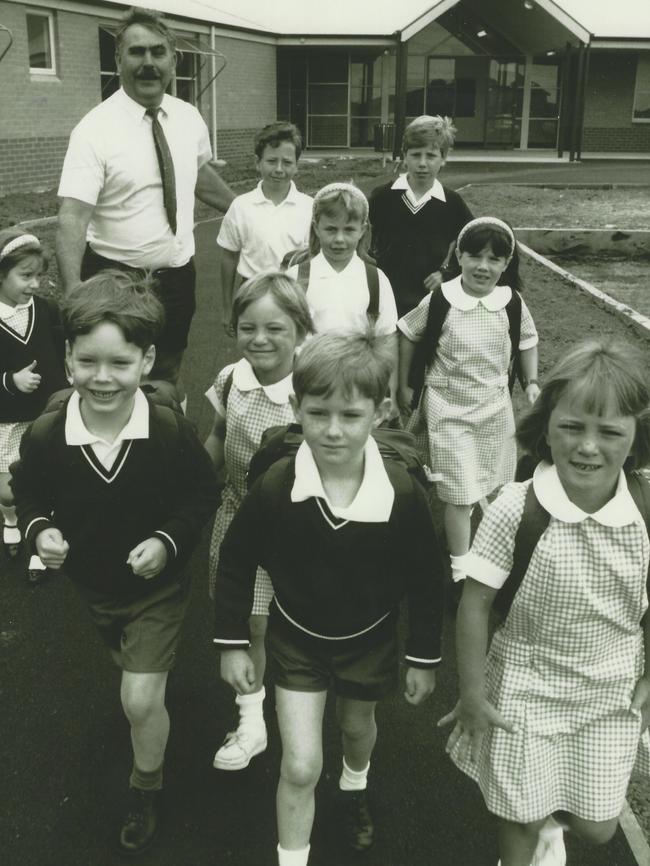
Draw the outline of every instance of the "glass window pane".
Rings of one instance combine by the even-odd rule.
[[[310,83],[347,83],[348,79],[348,54],[328,53],[324,55],[315,55],[309,58],[309,77]]]
[[[348,105],[348,91],[347,84],[343,85],[337,84],[331,84],[327,85],[311,85],[309,89],[309,110],[310,114],[336,114],[347,115]]]
[[[645,93],[637,93],[635,102],[634,115],[635,118],[650,118],[650,92]]]
[[[309,145],[313,147],[347,147],[347,117],[324,117],[310,117],[309,122]]]
[[[47,16],[40,15],[26,14],[29,61],[29,66],[33,69],[52,69],[52,57],[50,41],[49,20]]]
[[[190,80],[176,78],[176,96],[185,101],[193,104],[194,98],[194,82]]]
[[[177,56],[176,73],[178,76],[194,78],[195,74],[195,61],[196,55],[191,52],[184,52],[178,51]]]
[[[422,86],[424,81],[425,61],[425,57],[413,55],[409,55],[407,59],[407,81],[408,85],[416,85]]]
[[[650,118],[650,57],[646,54],[640,54],[637,61],[636,80],[636,88],[635,92],[633,117],[636,119],[645,119]]]
[[[100,76],[101,86],[101,99],[105,100],[119,89],[120,84],[118,74],[103,74]]]
[[[98,32],[99,38],[100,70],[103,72],[109,72],[116,71],[115,50],[115,39],[113,35],[100,27]]]
[[[558,124],[556,119],[531,119],[529,123],[528,140],[529,147],[539,148],[550,147],[555,147],[557,142],[557,126]]]
[[[381,114],[381,88],[366,88],[354,87],[350,89],[350,111],[352,115],[365,116],[375,116]]]
[[[374,147],[374,136],[375,128],[380,122],[380,116],[375,117],[361,118],[355,118],[351,119],[350,128],[350,147]]]
[[[406,96],[406,111],[407,115],[414,117],[422,115],[424,112],[424,88],[421,86],[413,88],[409,87]]]

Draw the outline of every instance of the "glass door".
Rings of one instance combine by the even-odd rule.
[[[311,147],[348,147],[349,64],[347,53],[328,52],[321,55],[314,55],[309,58],[308,75],[308,99],[307,103],[308,121],[308,129],[307,144]]]
[[[489,65],[486,100],[485,146],[507,147],[517,147],[520,141],[521,123],[521,112],[519,98],[524,84],[524,70],[523,59],[492,58]]]

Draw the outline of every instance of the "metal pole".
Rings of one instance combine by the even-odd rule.
[[[406,111],[407,79],[408,51],[408,43],[401,40],[401,33],[398,32],[397,36],[396,69],[396,92],[395,115],[395,139],[393,147],[393,156],[395,159],[399,156],[401,143],[405,125]]]
[[[583,72],[581,84],[581,96],[579,110],[579,119],[577,131],[576,157],[577,161],[581,159],[584,119],[586,96],[586,90],[589,70],[590,52],[590,46],[588,43],[584,52],[584,59]]]

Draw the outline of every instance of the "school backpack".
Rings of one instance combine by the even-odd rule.
[[[247,484],[250,489],[253,482],[284,457],[294,457],[304,438],[301,425],[293,424],[273,426],[264,431],[260,445],[250,461],[247,477]],[[384,427],[374,428],[371,434],[377,444],[382,457],[402,465],[425,489],[430,486],[413,435],[406,431]]]
[[[550,521],[550,514],[538,501],[531,482],[526,492],[525,502],[520,523],[515,536],[512,569],[504,584],[496,594],[493,606],[500,618],[505,619],[528,568],[533,552]],[[647,531],[650,538],[650,481],[639,471],[632,471],[626,475],[629,492],[645,522]],[[650,567],[647,584],[650,595]]]
[[[431,293],[429,304],[426,328],[422,339],[415,346],[409,373],[409,386],[413,388],[412,408],[417,408],[424,383],[426,370],[434,361],[443,326],[451,305],[439,287]],[[513,290],[511,298],[505,308],[508,318],[511,347],[511,360],[509,374],[509,389],[512,394],[516,377],[521,383],[520,354],[519,346],[521,331],[521,319],[522,305],[520,293]]]

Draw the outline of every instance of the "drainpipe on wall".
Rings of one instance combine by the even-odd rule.
[[[589,72],[590,50],[590,43],[585,46],[583,72],[581,84],[581,95],[577,130],[576,153],[576,159],[581,161],[583,131],[586,96],[586,90]]]
[[[213,53],[210,60],[212,81],[210,90],[211,116],[211,129],[212,139],[213,159],[218,159],[217,132],[217,88],[216,77],[217,73],[216,66],[216,57]],[[214,25],[210,25],[210,46],[213,52],[216,51],[216,34]]]
[[[401,40],[401,31],[397,31],[396,70],[396,89],[395,112],[395,135],[393,151],[393,158],[396,159],[400,155],[401,149],[401,143],[404,131],[406,114],[407,76],[408,52],[408,43]]]

